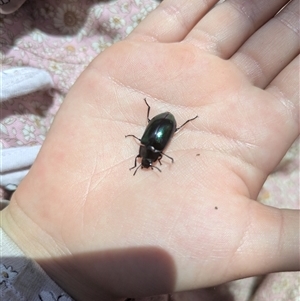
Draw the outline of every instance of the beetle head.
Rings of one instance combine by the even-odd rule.
[[[147,168],[152,167],[152,159],[147,158],[143,158],[141,163],[141,167],[143,168]]]

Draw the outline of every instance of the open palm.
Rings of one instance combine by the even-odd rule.
[[[298,1],[293,1],[279,15],[268,21],[286,1],[253,1],[243,7],[238,1],[228,1],[206,12],[215,1],[170,1],[166,0],[125,40],[111,47],[98,56],[80,77],[68,94],[56,118],[35,164],[14,195],[14,200],[5,213],[8,217],[18,210],[30,225],[39,225],[30,233],[48,251],[44,253],[35,247],[24,251],[37,259],[47,272],[63,287],[80,300],[115,297],[144,296],[214,285],[237,278],[280,270],[298,269],[296,260],[297,246],[293,226],[297,225],[298,213],[264,206],[255,200],[266,178],[279,162],[298,134],[298,88],[299,46],[294,12],[299,10]],[[175,159],[173,164],[167,157],[163,157],[161,166],[156,162],[161,170],[139,169],[135,176],[129,171],[139,150],[139,141],[124,135],[131,134],[141,138],[147,124],[145,98],[151,107],[150,118],[167,110],[174,115],[178,126],[196,115],[200,116],[176,133],[164,152]],[[73,277],[72,284],[65,282],[69,275]]]

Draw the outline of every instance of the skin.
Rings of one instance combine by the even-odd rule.
[[[9,206],[2,213],[2,227],[29,257],[34,258],[62,288],[77,300],[120,300],[124,297],[134,297],[181,291],[216,285],[235,279],[279,271],[299,270],[299,211],[264,206],[255,200],[265,180],[280,161],[299,133],[299,1],[292,1],[279,15],[273,15],[289,1],[244,1],[230,0],[213,8],[216,1],[165,0],[123,41],[114,45],[98,56],[82,74],[69,92],[56,117],[35,163],[16,191]],[[144,97],[151,106],[150,118],[164,111],[172,111],[179,125],[196,114],[200,117],[189,123],[175,135],[165,152],[176,160],[173,165],[167,157],[162,159],[161,171],[140,169],[134,177],[129,170],[140,147],[134,138],[124,138],[128,133],[141,137],[147,123]]]

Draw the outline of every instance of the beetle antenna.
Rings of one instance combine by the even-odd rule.
[[[141,166],[141,163],[136,169],[134,173],[133,172],[133,177],[135,175],[137,171]]]
[[[154,167],[156,169],[159,171],[160,173],[161,171],[158,167],[154,166],[151,166],[152,171]]]

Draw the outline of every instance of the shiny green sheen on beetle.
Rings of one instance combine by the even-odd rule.
[[[162,165],[160,161],[163,155],[169,158],[173,164],[174,159],[162,152],[163,151],[173,136],[175,132],[176,132],[189,122],[197,118],[198,115],[193,118],[188,120],[178,128],[176,122],[175,117],[169,112],[162,113],[157,115],[150,120],[149,117],[150,107],[145,98],[144,101],[148,107],[147,114],[148,124],[144,133],[141,139],[133,135],[126,135],[125,138],[130,136],[140,141],[141,145],[140,146],[139,153],[136,157],[134,166],[130,168],[130,170],[136,168],[134,176],[139,168],[154,168],[161,172],[159,168],[153,165],[154,162],[159,161],[160,165]],[[136,169],[138,158],[142,158],[141,163]]]

